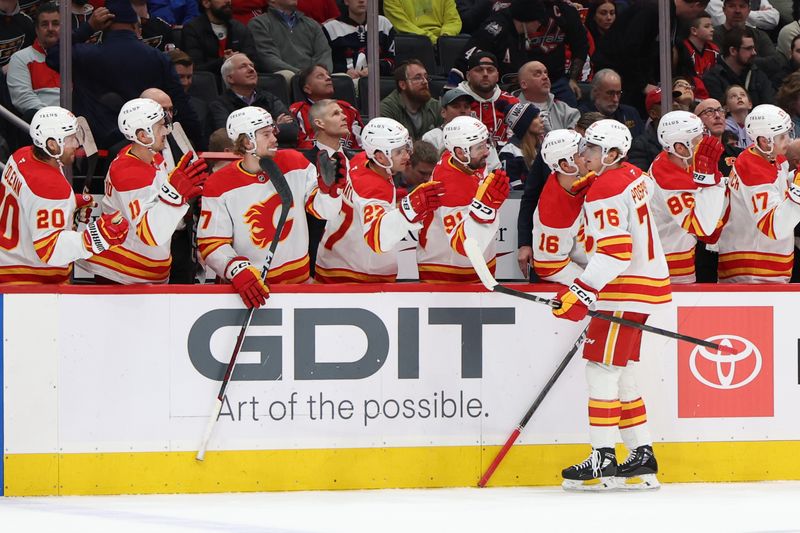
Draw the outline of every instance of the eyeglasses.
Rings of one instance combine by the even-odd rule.
[[[750,51],[754,51],[755,49],[755,45],[752,45],[748,46],[742,46],[738,47],[739,50]]]
[[[678,82],[674,84],[673,89],[687,89],[694,90],[695,88],[694,86],[686,82]]]
[[[618,91],[611,90],[607,90],[609,91],[605,91],[605,95],[609,97],[621,97],[623,93],[622,89]]]
[[[726,111],[721,107],[717,108],[710,108],[706,109],[696,115],[702,118],[709,117],[713,115],[717,115],[724,116]]]
[[[431,78],[427,75],[424,75],[420,74],[411,78],[407,78],[407,81],[414,83],[420,84],[424,82],[429,83]]]

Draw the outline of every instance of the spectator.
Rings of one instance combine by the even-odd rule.
[[[726,120],[726,130],[732,132],[738,139],[736,145],[739,149],[744,149],[751,145],[753,141],[749,136],[745,127],[745,119],[753,107],[747,91],[742,87],[738,85],[731,85],[726,89],[724,99],[728,113],[728,117]]]
[[[754,105],[772,102],[774,97],[774,90],[770,81],[764,73],[753,62],[756,52],[751,28],[735,28],[727,33],[722,51],[724,58],[704,75],[703,80],[710,97],[723,100],[726,89],[731,85],[741,85],[748,92]]]
[[[785,79],[776,96],[775,104],[783,109],[790,115],[793,123],[793,133],[791,137],[800,138],[800,72],[794,72]]]
[[[70,0],[71,7],[70,11],[72,15],[72,30],[74,31],[84,24],[88,23],[95,9],[93,5],[86,0]],[[92,35],[92,38],[87,41],[91,42],[98,42],[102,32],[97,32]]]
[[[394,119],[406,128],[413,140],[418,140],[426,133],[442,124],[441,108],[439,102],[431,97],[428,74],[423,62],[413,59],[401,64],[394,72],[396,89],[381,101],[380,116]]]
[[[467,79],[459,84],[459,88],[471,95],[474,99],[472,106],[473,115],[484,123],[490,133],[490,143],[499,149],[508,141],[509,134],[505,119],[506,111],[510,106],[519,102],[517,98],[498,87],[499,73],[497,66],[497,59],[491,52],[481,51],[475,51],[471,56],[468,64]]]
[[[590,5],[586,17],[585,25],[588,31],[590,52],[589,57],[589,65],[585,64],[582,79],[590,80],[593,74],[595,64],[599,64],[603,65],[607,63],[600,55],[600,50],[605,50],[604,40],[617,17],[617,7],[615,2],[608,0],[600,0]]]
[[[750,30],[755,44],[755,50],[760,57],[767,57],[776,54],[775,46],[770,38],[764,31],[756,27],[748,26],[746,23],[751,10],[750,5],[747,0],[724,0],[723,9],[725,16],[725,22],[715,27],[714,28],[714,41],[724,53],[727,46],[726,37],[730,31],[736,28],[744,30],[746,28]]]
[[[430,130],[422,136],[422,140],[432,145],[440,155],[445,148],[443,137],[443,127],[453,119],[458,116],[470,116],[472,109],[472,104],[475,100],[470,94],[459,88],[454,88],[446,92],[441,96],[440,101],[442,119],[442,124],[438,127]]]
[[[245,54],[237,53],[225,60],[221,69],[221,76],[227,90],[208,106],[211,117],[211,126],[212,130],[225,127],[228,116],[234,111],[249,106],[258,107],[264,109],[272,115],[278,128],[277,138],[280,144],[286,146],[293,146],[297,143],[298,133],[298,128],[288,109],[284,103],[272,94],[261,91],[257,88],[258,76],[253,63]]]
[[[181,26],[186,24],[199,15],[198,2],[194,0],[147,0],[150,13],[154,17],[160,18],[173,26]]]
[[[131,0],[132,5],[140,20],[141,29],[140,30],[142,42],[162,51],[168,52],[176,47],[173,36],[172,25],[161,18],[155,16],[151,17],[148,10],[147,0]]]
[[[776,54],[768,58],[756,58],[755,62],[772,82],[773,88],[777,91],[787,76],[792,73],[800,69],[800,32],[792,39],[789,50],[786,54],[779,48]]]
[[[634,138],[627,155],[628,162],[647,172],[651,165],[662,149],[657,132],[658,125],[662,114],[661,103],[662,90],[658,89],[647,94],[646,99],[646,107],[649,119],[642,134]]]
[[[430,181],[434,168],[439,161],[441,152],[429,143],[423,140],[419,140],[413,143],[413,152],[411,156],[408,169],[394,176],[394,182],[398,192],[398,197],[403,197],[410,191],[421,184]]]
[[[746,23],[751,26],[767,31],[774,29],[778,26],[780,19],[780,14],[776,8],[767,0],[757,0],[758,10],[752,7],[753,1],[748,2],[748,8],[750,11],[746,17]],[[712,19],[714,24],[721,25],[727,21],[727,13],[723,5],[723,0],[710,0],[706,9]]]
[[[297,9],[307,16],[321,24],[323,24],[329,20],[340,18],[340,10],[336,0],[298,0],[297,5]]]
[[[171,51],[170,51],[168,55],[174,66],[180,83],[185,93],[188,93],[192,83],[193,77],[194,64],[190,56],[180,49],[176,49]]]
[[[34,23],[29,17],[21,12],[17,0],[0,0],[0,43],[3,43],[0,52],[0,68],[4,74],[8,72],[8,64],[12,55],[18,51],[26,47],[31,46],[35,38]]]
[[[791,44],[796,36],[800,34],[800,20],[796,20],[786,25],[778,32],[777,44],[776,48],[778,52],[788,57],[791,53]]]
[[[334,89],[330,73],[324,65],[315,65],[300,72],[297,76],[299,85],[305,96],[305,100],[291,104],[289,110],[299,125],[298,150],[307,150],[313,148],[315,139],[313,123],[310,111],[315,102],[334,98]],[[360,135],[364,125],[361,119],[359,111],[351,104],[342,100],[337,100],[339,107],[346,118],[347,132],[341,139],[343,147],[349,150],[361,150]]]
[[[339,18],[329,20],[323,24],[323,30],[331,48],[333,67],[333,73],[345,73],[353,79],[357,79],[368,75],[367,54],[367,28],[366,24],[367,10],[367,0],[344,0],[345,11]],[[391,76],[395,66],[395,32],[391,23],[385,16],[379,16],[379,38],[379,70],[381,76]]]
[[[702,76],[718,62],[720,55],[719,47],[713,42],[714,30],[710,16],[704,11],[700,16],[692,21],[689,31],[689,36],[677,47],[678,59],[678,66],[676,72],[690,80],[696,88],[695,95],[700,99],[708,98],[708,93],[702,80]]]
[[[521,90],[518,99],[523,103],[530,102],[539,109],[545,126],[545,130],[549,132],[556,129],[573,128],[580,117],[580,111],[559,100],[550,92],[551,84],[546,66],[538,61],[531,61],[522,66],[519,71],[519,82]]]
[[[251,20],[248,26],[253,38],[257,52],[256,58],[259,71],[279,73],[285,76],[288,82],[292,76],[302,70],[317,64],[323,64],[330,72],[332,68],[331,49],[319,23],[297,11],[297,0],[272,0],[272,4],[267,12]]]
[[[34,18],[36,37],[32,45],[17,52],[12,55],[8,67],[7,82],[12,104],[28,123],[36,112],[46,106],[58,106],[60,98],[60,76],[45,63],[45,54],[47,49],[58,42],[60,31],[60,18],[58,5],[51,1],[40,5]]]
[[[234,143],[228,136],[226,128],[219,128],[212,133],[209,139],[208,146],[209,152],[220,153],[234,152]],[[225,159],[211,160],[213,159],[206,159],[210,164],[210,171],[213,173],[230,164],[231,160]]]
[[[240,52],[250,57],[255,57],[255,47],[249,31],[243,24],[232,18],[233,13],[230,0],[200,0],[203,12],[185,25],[182,32],[183,36],[183,49],[191,58],[198,71],[207,71],[219,75],[223,62],[234,54]]]
[[[705,99],[698,103],[695,109],[695,114],[702,120],[708,134],[723,140],[723,134],[726,130],[725,111],[717,99]],[[722,143],[725,150],[720,158],[719,169],[724,176],[730,176],[733,163],[736,157],[741,153],[741,149],[735,146],[731,146],[724,142]]]
[[[246,26],[247,26],[252,19],[265,13],[269,5],[269,0],[236,0],[236,2],[232,4],[233,18]]]
[[[631,132],[632,137],[635,138],[642,133],[643,129],[642,121],[638,111],[631,106],[621,103],[622,92],[622,81],[619,74],[610,69],[604,69],[596,73],[591,86],[590,101],[585,103],[581,107],[582,112],[596,111],[601,113],[607,118],[616,120],[626,125]]]
[[[492,0],[456,0],[456,6],[462,22],[462,27],[461,32],[470,35],[477,31],[480,27],[492,14]]]
[[[522,189],[540,149],[545,133],[544,124],[538,108],[531,104],[517,103],[510,108],[506,117],[506,122],[512,133],[508,143],[501,149],[499,155],[502,166],[509,178],[510,186],[514,189]]]
[[[428,36],[434,45],[438,42],[439,37],[447,35],[458,35],[462,28],[462,22],[454,0],[430,0],[423,2],[416,0],[384,0],[384,13],[398,32]]]
[[[474,50],[481,50],[493,53],[495,57],[504,58],[497,66],[501,76],[516,74],[522,66],[530,61],[540,61],[546,66],[552,83],[552,91],[556,97],[574,107],[580,92],[577,82],[581,77],[584,61],[588,54],[589,47],[585,29],[575,8],[560,0],[545,3],[541,0],[514,0],[510,9],[497,12],[472,36],[450,74],[449,81],[453,85],[465,77]],[[571,52],[570,73],[565,73],[566,50],[568,46]]]
[[[691,111],[695,103],[695,89],[691,82],[686,77],[675,77],[672,84],[673,110],[678,110]]]

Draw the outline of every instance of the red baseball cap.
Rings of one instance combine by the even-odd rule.
[[[646,95],[645,104],[646,112],[647,110],[648,114],[652,107],[656,105],[660,105],[661,101],[662,92],[660,88],[652,91]]]

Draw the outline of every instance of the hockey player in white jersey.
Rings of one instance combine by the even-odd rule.
[[[718,242],[719,252],[718,278],[720,282],[743,283],[788,282],[792,273],[794,250],[794,229],[800,220],[800,176],[790,174],[789,165],[784,155],[788,147],[793,126],[791,117],[783,110],[771,104],[763,104],[756,107],[745,119],[745,128],[754,143],[740,154],[735,161],[729,182],[730,196],[730,215]]]
[[[220,278],[231,283],[247,307],[261,307],[269,296],[268,285],[260,278],[268,249],[275,235],[277,222],[282,204],[280,196],[259,164],[260,158],[272,158],[284,175],[292,193],[293,201],[268,273],[267,283],[306,283],[309,277],[308,234],[306,210],[317,216],[312,206],[316,196],[317,180],[316,168],[297,150],[277,150],[276,129],[271,115],[262,108],[249,106],[235,111],[228,116],[226,127],[229,138],[234,142],[234,150],[242,159],[219,170],[210,177],[204,190],[198,227],[198,248],[202,257]]]
[[[579,321],[585,317],[590,306],[601,312],[644,323],[652,312],[672,301],[668,269],[648,203],[648,184],[642,171],[623,160],[631,144],[630,132],[622,123],[606,119],[592,124],[585,132],[586,147],[583,152],[587,169],[598,174],[586,194],[584,209],[589,260],[584,271],[555,296],[561,305],[552,311],[556,317]],[[641,330],[591,318],[582,357],[587,360],[586,373],[589,390],[589,420],[592,451],[586,461],[562,470],[564,488],[570,490],[599,490],[620,488],[654,488],[659,485],[656,478],[657,466],[647,425],[645,407],[635,382],[632,363],[640,359]],[[614,448],[619,433],[630,453],[626,461],[618,465]]]
[[[440,183],[432,181],[419,185],[398,203],[396,191],[392,179],[393,175],[407,169],[412,151],[411,139],[405,127],[390,118],[378,117],[371,120],[362,131],[363,152],[352,158],[348,175],[340,195],[337,187],[333,195],[319,194],[332,198],[337,208],[334,217],[319,213],[328,220],[317,256],[316,281],[323,283],[379,283],[394,282],[398,271],[396,246],[408,233],[422,228],[422,221],[441,205],[441,196],[445,191]]]
[[[696,279],[695,272],[695,250],[698,238],[713,244],[719,237],[723,222],[726,203],[726,185],[718,168],[718,162],[724,150],[720,141],[714,136],[703,136],[704,126],[700,118],[686,111],[672,111],[662,117],[657,128],[658,137],[663,150],[655,159],[649,170],[653,186],[653,196],[650,203],[654,219],[665,254],[672,283],[694,283]]]
[[[129,224],[116,213],[109,213],[88,224],[83,232],[72,231],[73,218],[77,209],[88,208],[92,200],[75,195],[63,172],[63,166],[71,166],[75,158],[75,152],[81,144],[77,119],[70,111],[56,106],[49,106],[38,110],[32,119],[29,132],[34,144],[17,150],[6,163],[0,188],[0,284],[55,284],[68,282],[74,261],[87,258],[121,244],[125,240]]]
[[[163,108],[155,101],[145,98],[136,98],[124,104],[118,116],[119,130],[133,143],[123,148],[111,164],[105,182],[105,193],[101,205],[104,213],[121,212],[135,230],[130,232],[122,246],[85,260],[81,265],[98,279],[121,284],[168,283],[172,259],[170,247],[172,236],[188,209],[188,201],[200,195],[206,176],[206,163],[200,158],[191,164],[192,152],[185,154],[175,168],[168,172],[163,158],[160,153],[164,148],[169,131]]]

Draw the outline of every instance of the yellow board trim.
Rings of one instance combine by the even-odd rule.
[[[475,487],[480,476],[499,450],[499,446],[428,447],[209,452],[202,463],[195,461],[193,452],[160,452],[77,454],[5,454],[5,496],[185,493],[440,487]],[[792,441],[766,442],[663,443],[653,445],[661,470],[658,475],[661,482],[723,482],[777,480],[800,480],[800,462],[795,460],[799,443]],[[492,477],[490,486],[552,486],[561,484],[560,469],[584,460],[589,450],[588,444],[567,445],[515,445]],[[622,461],[627,454],[620,446],[616,453]]]

